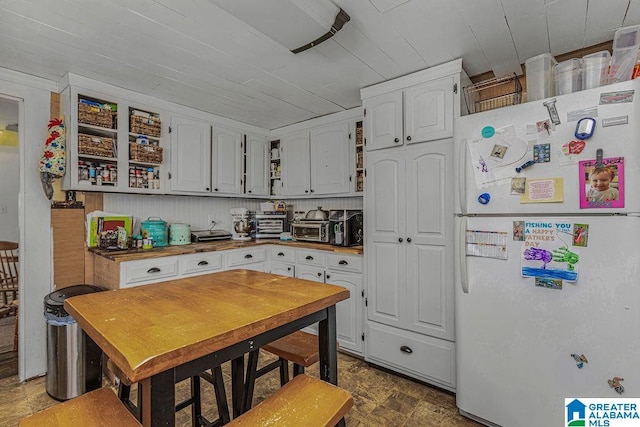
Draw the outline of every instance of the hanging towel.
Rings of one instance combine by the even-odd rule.
[[[62,119],[58,118],[49,121],[48,127],[49,132],[41,159],[39,165],[40,176],[44,191],[48,199],[51,200],[53,196],[53,188],[52,184],[54,179],[64,176],[66,164],[65,141],[65,127]]]

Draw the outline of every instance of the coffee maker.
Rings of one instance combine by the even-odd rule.
[[[250,212],[247,208],[232,208],[230,212],[232,219],[232,239],[235,240],[244,241],[251,240],[252,220]]]

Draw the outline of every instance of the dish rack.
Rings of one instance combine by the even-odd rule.
[[[466,104],[470,114],[518,104],[522,101],[522,86],[519,79],[515,73],[509,76],[497,77],[470,85],[466,86],[464,89]]]

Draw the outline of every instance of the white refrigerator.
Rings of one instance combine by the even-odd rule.
[[[575,397],[594,398],[640,397],[640,99],[640,79],[556,97],[553,111],[538,101],[461,117],[456,124],[454,154],[457,162],[456,203],[456,311],[457,405],[462,414],[488,425],[530,427],[566,425],[565,398]],[[592,136],[584,139],[590,120],[577,123],[582,118],[595,118]],[[609,384],[617,376],[625,391],[621,395]]]

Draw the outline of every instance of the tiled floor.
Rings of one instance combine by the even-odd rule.
[[[355,403],[345,419],[348,427],[391,426],[397,427],[456,426],[477,426],[480,425],[459,415],[455,403],[455,396],[448,392],[421,384],[371,367],[364,361],[340,353],[339,358],[339,385],[352,393]],[[16,426],[20,419],[30,414],[57,403],[46,394],[44,378],[35,379],[22,384],[17,381],[17,377],[14,376],[0,380],[0,426]],[[255,405],[279,387],[279,376],[276,369],[257,380],[254,401]],[[214,403],[213,388],[204,381],[203,399],[205,400],[203,407],[204,414],[211,420],[215,419],[217,414]],[[190,410],[186,409],[177,414],[177,426],[191,426]],[[178,384],[178,395],[188,393],[188,381]],[[260,365],[270,362],[272,357],[264,353],[260,357]],[[230,393],[228,366],[224,371],[227,393]],[[318,376],[317,364],[307,371],[310,375]]]

